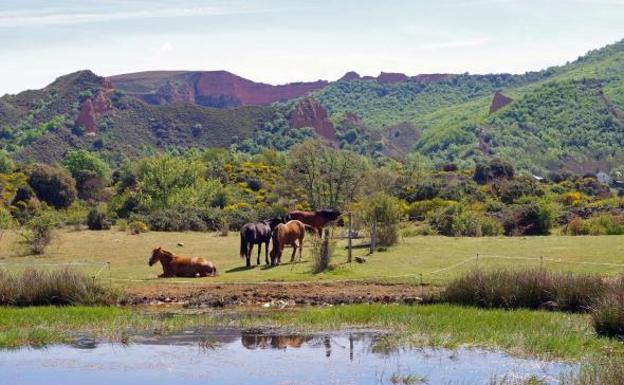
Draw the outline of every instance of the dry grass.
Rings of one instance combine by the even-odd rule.
[[[43,305],[82,305],[111,304],[116,302],[117,294],[109,288],[103,286],[94,279],[71,269],[66,269],[45,271],[30,268],[20,273],[10,273],[4,270],[0,270],[0,305],[24,306]]]

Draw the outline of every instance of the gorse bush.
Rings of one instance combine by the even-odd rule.
[[[23,306],[52,305],[88,305],[109,304],[116,303],[117,293],[101,285],[92,278],[70,269],[65,269],[48,271],[29,269],[19,274],[13,274],[5,270],[0,270],[0,305]]]

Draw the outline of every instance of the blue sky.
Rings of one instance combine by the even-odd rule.
[[[112,0],[100,1],[78,0],[0,0],[0,95],[44,86],[60,75],[81,69],[90,69],[101,75],[161,69],[212,70],[225,69],[251,79],[275,84],[301,80],[336,79],[349,70],[374,76],[381,71],[413,74],[439,72],[466,72],[475,73],[508,72],[520,73],[567,62],[590,50],[624,38],[624,0],[441,0],[435,1],[403,0],[257,0],[253,1],[143,0]]]

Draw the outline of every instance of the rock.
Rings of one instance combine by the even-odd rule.
[[[367,262],[367,258],[359,256],[357,256],[354,258],[356,262],[362,264],[362,263],[366,263]]]
[[[178,242],[177,245],[179,247],[183,247],[184,245],[184,243],[182,242]]]
[[[501,93],[502,92],[497,91],[494,96],[490,107],[489,113],[492,114],[511,103],[514,100],[510,98]]]
[[[312,127],[318,135],[332,142],[336,140],[336,136],[334,127],[332,123],[329,119],[327,110],[312,97],[307,97],[299,102],[293,109],[290,118],[290,127],[293,128]]]

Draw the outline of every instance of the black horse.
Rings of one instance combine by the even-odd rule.
[[[265,243],[265,264],[269,264],[268,254],[272,231],[279,223],[283,223],[284,219],[280,217],[277,217],[258,222],[248,223],[243,226],[240,231],[240,256],[246,258],[246,266],[250,268],[251,264],[250,260],[253,247],[256,243],[258,246],[258,251],[257,264],[260,265],[260,257],[262,244]]]

